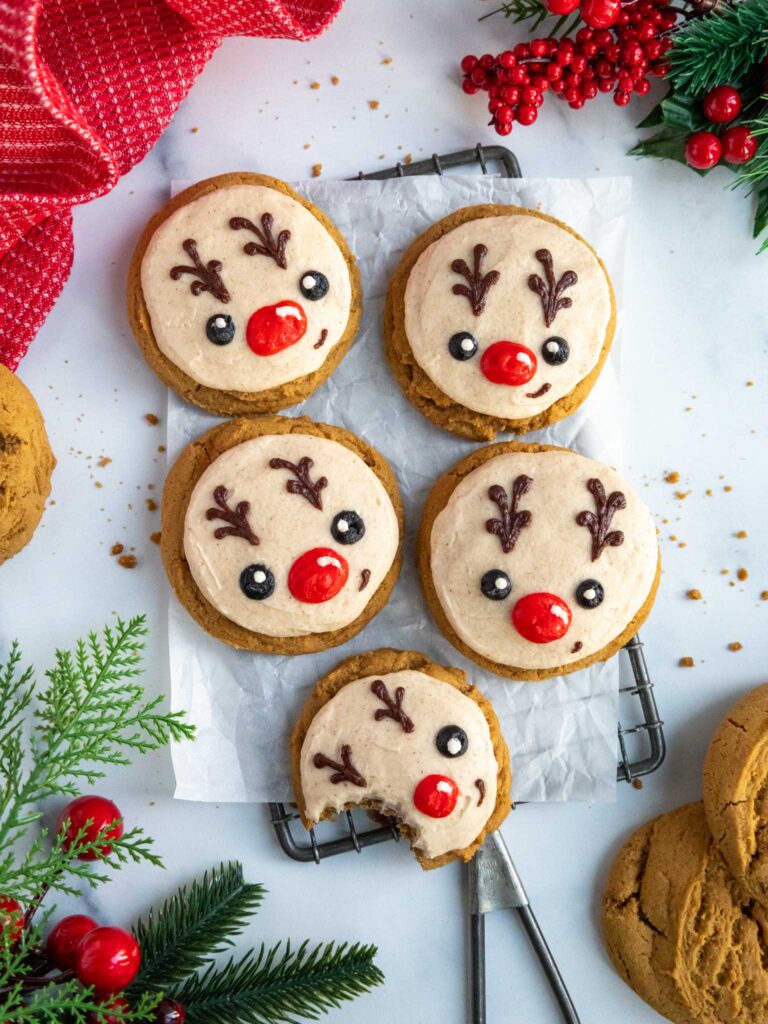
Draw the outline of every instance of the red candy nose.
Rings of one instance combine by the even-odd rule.
[[[261,307],[251,315],[246,329],[247,342],[253,353],[260,356],[269,356],[280,352],[298,342],[307,331],[307,320],[303,309],[296,301],[284,300],[273,305]]]
[[[330,600],[338,594],[348,579],[349,571],[348,562],[333,549],[318,547],[310,550],[301,555],[292,565],[288,577],[289,590],[296,599],[306,603],[320,603]]]
[[[481,369],[486,378],[493,383],[512,386],[518,386],[528,383],[536,373],[537,359],[533,351],[520,343],[509,341],[498,341],[489,346],[484,352],[481,359]]]
[[[555,595],[548,593],[531,593],[519,599],[512,610],[511,616],[513,624],[523,638],[533,643],[542,644],[552,642],[565,636],[571,624],[572,614],[566,602]]]
[[[442,818],[451,814],[455,807],[459,796],[459,789],[454,780],[449,777],[438,774],[433,774],[425,777],[419,782],[414,791],[413,802],[416,807],[421,813],[434,818]]]

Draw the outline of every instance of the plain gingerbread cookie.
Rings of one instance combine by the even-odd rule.
[[[130,325],[148,363],[161,380],[181,397],[221,416],[277,412],[306,399],[336,368],[354,340],[361,314],[362,294],[357,264],[339,230],[321,211],[281,181],[262,175],[244,172],[220,175],[197,183],[176,196],[152,218],[139,239],[129,270],[127,297]]]
[[[602,262],[589,244],[567,225],[544,214],[518,207],[487,204],[460,209],[439,221],[414,241],[402,258],[389,285],[384,322],[387,359],[406,397],[431,421],[457,435],[476,440],[493,440],[498,432],[527,433],[556,422],[575,411],[587,397],[604,364],[614,337],[616,309],[612,283]]]
[[[50,447],[42,415],[35,399],[17,376],[0,363],[0,564],[18,553],[31,539],[41,518],[51,487],[50,478],[56,463]]]
[[[491,704],[460,670],[437,665],[418,652],[382,649],[349,658],[320,680],[306,702],[291,739],[293,785],[300,813],[307,828],[352,806],[362,806],[378,814],[396,817],[399,830],[408,838],[422,868],[431,869],[455,860],[469,861],[489,833],[496,830],[509,812],[511,777],[508,751]]]

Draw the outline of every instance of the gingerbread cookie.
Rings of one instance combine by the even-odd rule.
[[[568,673],[609,657],[635,634],[651,609],[660,574],[658,542],[650,512],[615,470],[566,449],[506,442],[481,448],[462,460],[433,486],[423,512],[419,541],[420,574],[426,599],[441,630],[462,653],[490,671],[515,679],[537,680]]]
[[[276,654],[304,654],[339,645],[354,636],[387,602],[401,566],[402,506],[394,475],[382,456],[361,439],[342,429],[302,418],[267,417],[235,420],[212,429],[185,449],[169,472],[163,495],[161,549],[168,577],[182,604],[205,630],[232,646]]]
[[[385,314],[386,351],[391,368],[406,396],[430,420],[455,434],[477,440],[492,440],[498,432],[526,433],[547,426],[574,412],[588,395],[607,356],[614,334],[616,311],[611,280],[595,251],[568,226],[541,213],[512,206],[482,205],[461,209],[440,220],[410,246],[397,268],[389,288]]]
[[[704,804],[710,828],[731,871],[747,892],[764,906],[768,906],[768,685],[763,685],[746,695],[731,708],[714,735],[708,751],[704,769]]]
[[[611,868],[603,900],[602,919],[606,948],[617,971],[638,995],[668,1019],[679,1024],[753,1024],[768,1019],[768,972],[764,969],[765,933],[768,923],[766,912],[751,900],[731,876],[709,832],[703,806],[699,803],[682,807],[642,827],[625,844]]]
[[[302,819],[307,828],[356,804],[397,819],[400,831],[408,837],[421,866],[427,870],[455,860],[469,861],[489,832],[496,830],[509,812],[511,777],[508,752],[495,714],[488,700],[456,669],[436,665],[419,652],[383,649],[348,658],[321,680],[307,701],[292,735],[291,746],[294,789]]]
[[[334,371],[353,341],[361,315],[361,287],[356,263],[338,229],[322,212],[277,179],[250,173],[231,173],[202,181],[179,194],[152,218],[139,240],[129,271],[128,310],[132,329],[150,366],[167,385],[185,399],[220,415],[274,412],[304,400]]]
[[[50,447],[42,415],[35,399],[19,378],[0,363],[0,564],[19,552],[30,540],[41,518],[51,487],[50,478],[56,463]]]

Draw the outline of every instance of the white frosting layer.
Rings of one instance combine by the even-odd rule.
[[[464,222],[430,245],[419,257],[409,275],[405,292],[405,330],[416,361],[442,392],[471,410],[504,418],[520,419],[539,414],[576,387],[596,365],[604,343],[611,314],[610,286],[605,274],[589,247],[561,227],[531,214],[482,218]],[[481,355],[494,341],[517,341],[532,350],[538,361],[537,371],[528,383],[518,386],[491,383],[480,370]],[[567,269],[577,272],[578,282],[561,294],[572,299],[572,307],[560,309],[550,327],[546,327],[540,297],[527,286],[531,273],[545,278],[544,269],[534,254],[541,248],[550,249],[557,281]],[[499,281],[489,288],[484,311],[476,317],[467,298],[452,293],[453,285],[467,282],[450,268],[453,261],[461,258],[472,268],[474,247],[481,242],[489,251],[482,264],[482,275],[494,270],[500,273]],[[477,338],[478,352],[466,362],[452,358],[447,347],[450,337],[465,330]],[[552,336],[564,337],[570,348],[569,358],[563,365],[551,366],[542,359],[542,345]],[[551,387],[539,398],[529,397],[547,383]]]
[[[307,816],[316,823],[326,811],[340,812],[346,804],[369,800],[380,801],[386,813],[394,815],[410,827],[416,835],[412,845],[431,858],[466,847],[478,837],[493,812],[496,800],[498,770],[488,724],[478,705],[454,687],[419,671],[405,670],[384,675],[364,677],[342,688],[316,715],[309,728],[300,755],[300,775]],[[455,808],[447,817],[438,819],[421,813],[413,804],[412,796],[420,780],[433,773],[450,777],[459,787],[459,797]],[[381,678],[392,696],[400,685],[405,691],[402,707],[414,723],[414,732],[406,733],[398,722],[386,717],[376,722],[375,712],[385,706],[371,690],[371,682]],[[340,749],[345,743],[351,747],[351,761],[367,782],[363,788],[347,782],[331,783],[331,769],[314,767],[313,758],[318,752],[336,761],[341,761]],[[436,747],[435,736],[446,725],[458,725],[469,738],[465,753],[457,757],[445,757]],[[478,778],[485,784],[485,795],[479,807]]]
[[[656,532],[650,512],[629,485],[613,469],[567,450],[536,453],[521,452],[498,455],[471,472],[460,482],[434,523],[431,536],[431,568],[438,599],[454,631],[470,648],[494,662],[525,669],[547,669],[568,665],[602,649],[622,632],[646,600],[656,575],[658,555]],[[523,639],[511,622],[511,613],[516,601],[527,593],[552,593],[567,603],[572,613],[572,624],[564,637],[544,645]],[[590,530],[576,523],[576,516],[583,510],[595,511],[595,502],[586,485],[589,478],[601,479],[607,494],[616,489],[624,493],[628,507],[614,514],[610,529],[624,532],[623,545],[609,547],[593,563]],[[512,551],[505,555],[498,537],[486,530],[487,519],[499,517],[499,508],[488,496],[489,487],[499,484],[510,494],[513,479],[523,473],[534,481],[519,503],[519,510],[531,511],[531,524],[523,528]],[[481,594],[480,579],[491,569],[503,570],[512,580],[512,591],[504,600],[494,601]],[[575,594],[577,586],[586,579],[596,579],[604,588],[605,598],[597,608],[585,609],[578,604]]]
[[[220,613],[247,629],[275,637],[291,637],[340,629],[357,619],[393,565],[399,542],[399,529],[395,510],[382,482],[357,454],[339,443],[311,434],[260,435],[221,454],[204,472],[192,492],[185,520],[184,552],[197,587]],[[329,548],[341,555],[349,565],[349,578],[341,591],[334,598],[319,604],[303,603],[292,596],[287,585],[288,572],[296,559],[305,552],[318,547]],[[214,530],[227,524],[220,519],[207,520],[205,511],[216,506],[212,493],[220,485],[226,486],[230,508],[242,501],[250,502],[249,522],[260,543],[255,547],[241,537],[227,536],[216,540]],[[325,476],[329,484],[320,492],[323,508],[319,510],[303,497],[286,491],[286,482],[296,478],[286,469],[271,469],[268,462],[275,457],[297,464],[303,456],[313,459],[312,480]],[[274,594],[263,600],[248,599],[238,583],[241,571],[253,564],[267,565],[275,577]],[[331,522],[340,511],[356,511],[366,524],[364,536],[355,544],[340,544],[331,535]],[[370,572],[370,580],[362,592],[359,588],[365,568]]]
[[[317,371],[344,333],[350,313],[351,287],[348,266],[336,242],[315,215],[289,196],[265,186],[241,185],[217,189],[176,210],[156,231],[147,248],[141,265],[141,284],[155,339],[161,351],[192,379],[211,388],[258,393]],[[272,356],[255,356],[245,340],[248,320],[256,310],[288,299],[301,305],[307,319],[307,329],[301,341]],[[231,298],[225,304],[206,291],[194,297],[189,288],[194,278],[186,274],[175,281],[169,276],[172,266],[192,264],[181,244],[188,238],[196,240],[201,261],[219,260],[222,264],[221,276]],[[245,244],[259,241],[249,230],[229,228],[230,217],[245,217],[260,227],[263,213],[272,213],[274,236],[284,229],[291,232],[286,248],[287,269],[281,269],[271,257],[243,253]],[[219,347],[206,338],[206,321],[214,314],[228,314],[235,321],[236,333],[233,342]],[[327,276],[330,286],[326,296],[316,301],[306,300],[300,289],[300,280],[312,269]],[[323,346],[315,348],[323,330],[328,332]]]

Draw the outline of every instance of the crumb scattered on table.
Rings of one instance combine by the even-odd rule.
[[[340,82],[340,78],[338,76],[334,75],[332,75],[330,80],[332,85],[337,86],[338,86]]]
[[[743,649],[742,643],[737,641],[727,644],[729,651],[737,652]]]
[[[104,468],[113,461],[111,458],[106,456],[101,456],[97,463],[98,468]]]
[[[310,85],[310,89],[314,90],[318,90],[321,87],[319,82],[317,81],[313,81]]]
[[[694,660],[691,656],[680,657],[678,664],[681,667],[689,668],[694,666]]]
[[[317,163],[312,165],[312,177],[315,178],[319,177],[322,173],[323,167],[322,163]]]
[[[149,535],[149,538],[152,543],[159,545],[161,538],[161,531],[155,531]]]
[[[763,590],[760,595],[760,599],[764,601],[768,601],[768,590]]]
[[[668,483],[673,484],[678,482],[680,478],[680,475],[678,471],[673,471],[664,476],[664,481]]]
[[[157,510],[158,506],[156,501],[151,498],[146,498],[146,506],[148,511],[153,512]]]
[[[749,574],[746,568],[739,568],[737,571],[737,577],[740,581],[744,581],[748,579]]]
[[[153,426],[160,424],[160,419],[156,414],[152,413],[147,413],[144,418],[148,424]]]
[[[375,110],[379,109],[380,104],[378,100],[372,99],[368,101],[368,105],[370,109]]]
[[[390,65],[394,62],[392,57],[387,57],[382,59],[381,64],[384,65]]]
[[[403,157],[403,163],[407,165],[412,163],[413,159],[412,154],[408,153]]]
[[[119,542],[114,544],[110,550],[110,555],[115,556],[121,554],[124,550],[124,546]]]
[[[740,539],[744,539],[748,537],[748,534],[746,530],[739,530],[733,535],[737,538]]]
[[[127,569],[132,569],[136,567],[137,563],[137,559],[135,555],[126,554],[119,557],[117,561],[120,566]]]
[[[643,789],[643,784],[642,779],[636,778],[632,780],[632,785],[634,789],[639,790]]]
[[[696,588],[692,588],[687,591],[687,597],[692,600],[702,600],[702,594],[700,590]]]

